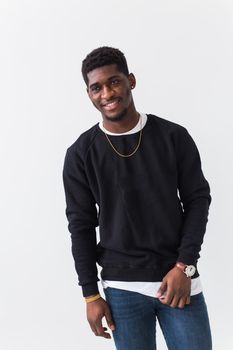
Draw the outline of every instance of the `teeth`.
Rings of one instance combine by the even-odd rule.
[[[107,103],[106,106],[111,106],[117,103],[119,101],[112,101],[114,102]]]
[[[112,101],[102,105],[102,107],[106,109],[108,111],[112,111],[118,108],[118,104],[120,103],[120,99],[116,99]]]

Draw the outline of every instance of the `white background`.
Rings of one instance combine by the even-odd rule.
[[[94,48],[104,45],[120,48],[126,55],[130,70],[137,76],[137,86],[133,93],[137,109],[142,112],[155,114],[185,126],[193,137],[201,154],[203,171],[211,186],[212,201],[208,225],[199,265],[211,322],[215,350],[233,350],[231,313],[232,308],[232,143],[233,21],[233,3],[229,0],[124,1],[32,0],[9,1],[0,0],[0,52],[1,56],[0,69],[1,124],[0,133],[1,170],[0,195],[1,206],[0,259],[0,348],[6,350],[35,350],[114,349],[113,342],[93,335],[86,320],[85,307],[74,267],[70,249],[70,241],[65,214],[65,203],[61,173],[66,149],[82,132],[101,120],[100,114],[94,109],[87,96],[80,72],[82,59]],[[167,349],[160,331],[158,337],[158,350]]]

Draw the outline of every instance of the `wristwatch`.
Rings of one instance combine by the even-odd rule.
[[[176,264],[176,268],[177,267],[182,270],[182,271],[187,277],[191,277],[195,274],[196,270],[196,267],[193,265],[187,265],[181,262],[177,262]]]

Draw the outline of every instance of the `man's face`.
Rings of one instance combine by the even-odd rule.
[[[89,97],[96,108],[101,112],[102,116],[109,120],[114,121],[118,121],[122,119],[127,113],[133,103],[132,95],[131,90],[136,84],[135,78],[133,74],[129,74],[129,76],[127,76],[123,73],[119,71],[116,64],[112,64],[110,65],[106,65],[95,69],[91,71],[87,74],[88,79],[88,83],[87,90]]]

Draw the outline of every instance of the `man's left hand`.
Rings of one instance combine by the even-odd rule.
[[[191,278],[186,276],[179,268],[175,267],[171,269],[163,279],[162,283],[157,293],[156,298],[157,296],[162,303],[170,306],[173,308],[177,307],[183,309],[186,304],[190,304],[191,281]]]

